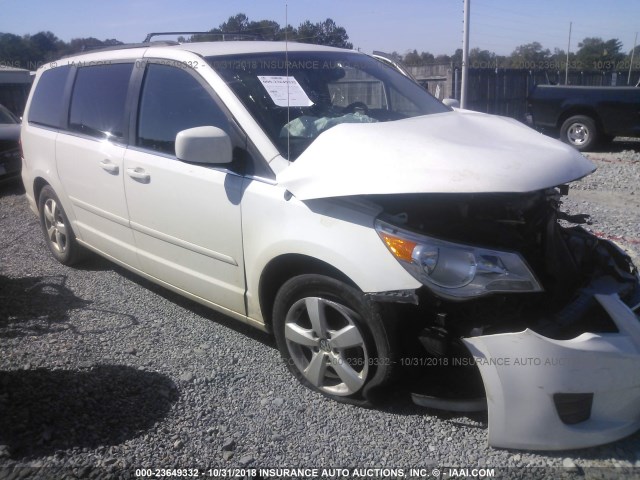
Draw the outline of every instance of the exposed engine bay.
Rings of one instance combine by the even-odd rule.
[[[524,194],[419,194],[366,196],[368,200],[380,206],[385,211],[380,217],[390,223],[415,232],[451,242],[520,253],[543,287],[543,291],[532,293],[497,293],[481,297],[454,301],[440,296],[426,286],[417,291],[415,304],[398,304],[401,368],[419,388],[413,391],[425,402],[415,402],[427,406],[455,410],[478,410],[487,404],[480,401],[485,395],[480,373],[463,339],[491,335],[530,331],[551,340],[569,340],[586,333],[616,333],[618,329],[610,316],[595,298],[595,293],[617,294],[630,309],[636,308],[640,302],[638,273],[629,256],[611,242],[597,238],[582,227],[589,220],[587,215],[568,215],[561,210],[561,198],[569,189],[565,186]],[[447,398],[449,402],[441,403],[436,398]]]
[[[384,208],[384,215],[390,222],[437,238],[461,243],[517,252],[522,255],[544,288],[544,292],[497,294],[488,297],[457,302],[444,301],[425,288],[421,289],[419,307],[434,312],[433,320],[446,316],[448,325],[459,335],[468,336],[473,331],[484,334],[514,331],[529,328],[551,338],[565,339],[587,331],[611,331],[613,324],[597,312],[597,302],[586,299],[593,284],[606,285],[609,290],[614,291],[631,306],[638,301],[637,280],[638,273],[629,256],[609,241],[600,239],[580,226],[588,222],[588,215],[569,215],[560,210],[562,194],[559,187],[525,194],[475,194],[463,195],[435,194],[372,196],[367,198]]]

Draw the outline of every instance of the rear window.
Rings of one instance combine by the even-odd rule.
[[[119,63],[78,68],[73,91],[69,116],[69,129],[91,136],[99,138],[123,137],[125,125],[125,110],[129,81],[133,67],[133,63]]]
[[[63,93],[70,70],[70,66],[65,66],[44,71],[41,76],[36,86],[28,115],[29,124],[30,123],[56,128],[60,128],[63,115],[62,111],[63,107]]]

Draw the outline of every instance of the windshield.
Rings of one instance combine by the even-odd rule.
[[[4,106],[0,105],[0,124],[14,124],[19,123],[19,122],[15,116],[7,109]]]
[[[277,147],[283,157],[293,161],[325,130],[342,123],[369,123],[390,121],[451,110],[422,88],[390,67],[366,55],[346,51],[342,52],[289,52],[287,65],[285,52],[209,57],[208,62],[221,76],[235,93]]]

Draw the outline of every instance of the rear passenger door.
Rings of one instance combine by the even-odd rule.
[[[63,187],[72,203],[80,235],[84,241],[106,254],[133,267],[139,267],[133,235],[130,229],[123,180],[123,163],[128,131],[128,92],[134,64],[130,62],[77,67],[65,130],[58,135],[56,147],[57,170]]]
[[[231,136],[235,150],[244,148],[243,139],[232,127],[224,110],[211,90],[197,73],[190,69],[152,62],[145,65],[137,111],[137,120],[132,128],[130,146],[124,157],[125,188],[131,225],[139,251],[140,261],[144,271],[160,280],[200,298],[245,315],[244,293],[245,287],[242,242],[240,200],[244,178],[228,169],[230,164],[212,165],[189,164],[178,160],[175,155],[175,137],[179,131],[193,127],[208,126],[219,127]]]

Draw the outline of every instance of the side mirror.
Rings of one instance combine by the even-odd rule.
[[[454,108],[460,108],[460,104],[458,100],[453,98],[446,98],[442,100],[442,103],[447,106]]]
[[[232,147],[230,137],[224,131],[219,128],[211,126],[201,126],[180,131],[176,136],[175,146],[176,156],[179,160],[192,163],[215,164],[220,164],[231,163],[232,159]]]

